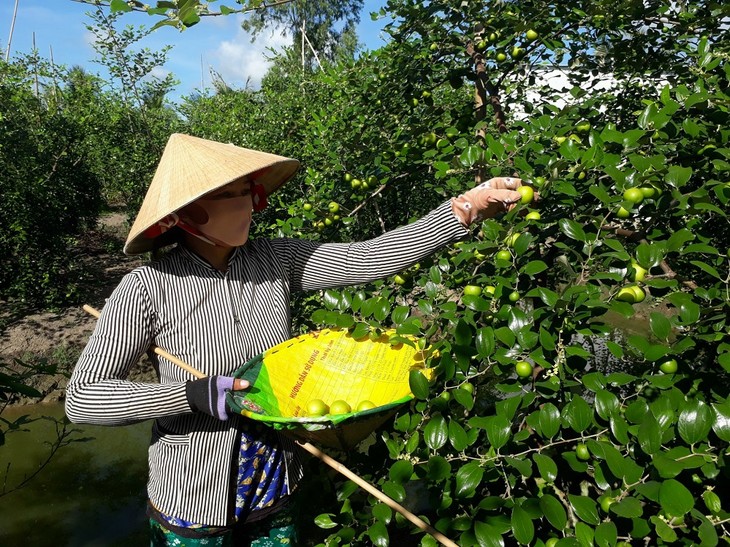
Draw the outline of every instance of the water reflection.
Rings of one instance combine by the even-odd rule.
[[[147,545],[148,541],[144,512],[147,466],[146,462],[150,423],[124,427],[73,426],[81,431],[75,437],[95,437],[90,441],[73,443],[60,449],[48,465],[25,487],[0,497],[0,514],[2,518],[0,529],[0,545],[65,546],[113,546]],[[37,420],[25,427],[28,431],[8,434],[5,445],[0,446],[0,479],[8,490],[34,471],[47,456],[50,447],[43,441],[55,439],[55,427],[51,421]],[[3,411],[2,417],[10,421],[21,415],[63,417],[62,405],[33,405]]]

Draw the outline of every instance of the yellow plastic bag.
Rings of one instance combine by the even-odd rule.
[[[410,370],[418,370],[430,381],[435,371],[425,368],[425,353],[407,344],[390,344],[390,333],[385,333],[374,341],[368,337],[354,339],[347,330],[326,329],[294,338],[272,348],[245,364],[235,373],[236,377],[248,380],[252,386],[248,391],[229,393],[228,403],[233,410],[249,418],[263,422],[277,429],[288,431],[296,436],[338,448],[353,446],[394,413],[397,407],[413,398],[409,384]],[[360,402],[368,400],[377,406],[369,410],[317,417],[306,416],[306,405],[313,399],[321,399],[328,405],[337,400],[345,400],[355,409]]]

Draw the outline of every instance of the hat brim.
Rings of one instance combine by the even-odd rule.
[[[255,182],[263,186],[268,197],[292,177],[299,168],[299,161],[289,158],[180,134],[173,134],[169,140],[141,207],[129,233],[124,249],[124,254],[133,255],[151,251],[155,246],[155,240],[144,235],[147,230],[168,216],[210,192],[248,175],[255,175]]]

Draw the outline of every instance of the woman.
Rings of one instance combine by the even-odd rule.
[[[247,239],[253,211],[265,207],[266,197],[296,173],[298,161],[180,134],[172,134],[125,245],[125,254],[145,253],[177,241],[178,245],[163,257],[126,275],[106,302],[97,325],[76,366],[67,389],[66,414],[74,422],[117,426],[154,418],[149,456],[148,496],[153,545],[263,545],[292,544],[297,540],[287,506],[302,472],[296,448],[289,439],[238,416],[226,415],[225,391],[248,388],[247,382],[229,377],[242,363],[291,336],[290,293],[362,283],[394,274],[450,242],[467,236],[470,223],[508,210],[521,196],[511,189],[520,185],[519,179],[494,179],[444,204],[416,222],[358,244],[326,244],[288,239]],[[128,382],[129,371],[153,343],[209,376],[197,381],[165,358],[151,355],[160,377],[160,383]]]

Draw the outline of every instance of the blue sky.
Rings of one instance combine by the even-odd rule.
[[[182,32],[170,27],[162,27],[136,46],[157,49],[165,45],[173,46],[163,71],[172,72],[180,82],[172,98],[186,95],[211,84],[210,69],[216,70],[231,87],[243,87],[250,78],[250,86],[257,87],[268,66],[267,53],[269,47],[278,48],[289,43],[291,39],[281,36],[280,32],[265,32],[252,44],[248,35],[239,27],[243,16],[232,16],[204,18],[199,24]],[[20,0],[10,48],[10,58],[19,53],[30,53],[33,47],[33,35],[40,56],[49,59],[52,53],[54,63],[68,66],[83,65],[89,72],[104,74],[103,66],[92,62],[96,55],[90,43],[92,36],[85,26],[92,21],[85,13],[93,10],[91,6],[69,0]],[[377,49],[385,43],[381,30],[385,24],[383,20],[372,22],[369,12],[376,11],[384,4],[384,0],[365,0],[358,32],[359,39],[367,49]],[[0,0],[0,47],[4,56],[7,49],[15,0]],[[124,24],[151,27],[160,19],[140,13],[128,13],[121,20]]]

